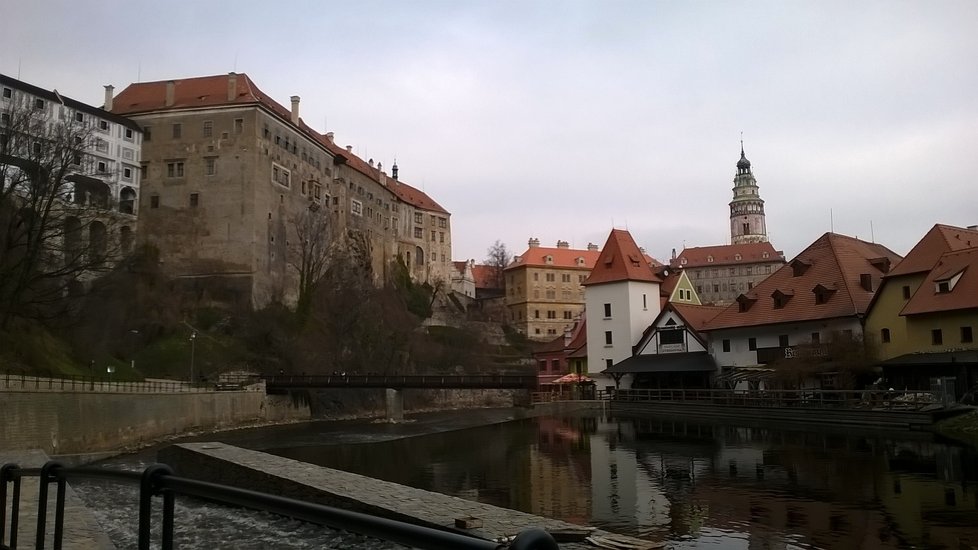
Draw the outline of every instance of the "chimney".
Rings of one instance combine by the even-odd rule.
[[[299,109],[300,97],[296,95],[291,96],[291,121],[294,125],[299,123]]]
[[[675,248],[672,248],[672,253],[671,257],[673,260],[677,259],[677,255],[676,250]]]
[[[531,248],[539,247],[540,242],[539,239],[531,237],[528,241],[528,247]]]
[[[598,245],[597,245],[593,243],[589,243],[587,246],[587,250],[590,251],[596,251],[599,249]]]
[[[643,247],[639,247],[639,250],[641,254],[646,255],[646,249]]]
[[[568,327],[564,329],[564,348],[568,348],[570,346],[572,335],[572,331],[571,327]]]
[[[333,142],[334,144],[334,132],[330,131],[325,134],[325,136],[328,142],[332,144]]]
[[[382,164],[381,162],[377,162],[377,170],[381,172],[382,172]]]
[[[347,145],[346,147],[346,151],[349,153],[352,153],[352,145]]]
[[[372,158],[369,158],[368,160],[368,164],[372,169],[374,166],[374,162]]]
[[[237,98],[237,76],[235,72],[231,72],[228,74],[227,89],[227,101],[232,102]]]
[[[393,165],[392,166],[392,175],[391,173],[392,178],[396,181],[398,178],[398,167],[395,160]]]
[[[106,111],[111,111],[113,107],[113,98],[114,86],[110,85],[104,85],[105,93],[103,109]]]
[[[170,107],[174,105],[175,101],[175,81],[171,80],[166,82],[165,95],[165,106]]]
[[[557,243],[557,248],[564,249],[569,249],[569,242],[567,241],[558,240]]]
[[[860,286],[865,290],[871,292],[873,291],[873,283],[871,274],[865,273],[860,275]]]

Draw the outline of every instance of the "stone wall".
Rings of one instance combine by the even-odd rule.
[[[309,405],[286,396],[267,396],[261,391],[242,391],[238,392],[217,392],[149,394],[44,392],[0,392],[0,409],[3,413],[3,420],[0,424],[0,449],[40,449],[51,455],[90,453],[121,450],[192,431],[220,429],[257,423],[309,419]]]

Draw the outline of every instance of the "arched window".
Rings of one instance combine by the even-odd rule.
[[[415,261],[417,266],[424,266],[424,252],[422,248],[418,245],[415,252]]]
[[[135,206],[136,192],[130,187],[125,187],[120,191],[119,210],[122,213],[131,214],[135,214]]]

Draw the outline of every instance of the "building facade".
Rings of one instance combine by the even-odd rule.
[[[669,266],[684,271],[694,287],[701,302],[719,305],[731,304],[740,294],[750,291],[760,282],[783,266],[785,262],[783,252],[775,250],[769,242],[750,243],[686,248],[679,255],[672,258]]]
[[[532,238],[528,242],[528,249],[522,254],[514,257],[513,262],[504,270],[505,288],[505,301],[511,325],[531,339],[540,340],[551,340],[572,326],[584,309],[584,284],[600,252],[597,245],[589,244],[586,250],[571,249],[567,241],[558,241],[555,248],[541,247],[538,239]]]
[[[107,259],[117,259],[131,251],[135,240],[141,181],[140,169],[142,136],[140,127],[126,118],[67,97],[54,90],[48,90],[0,74],[0,163],[4,164],[3,176],[10,184],[17,176],[14,172],[40,168],[57,188],[42,191],[57,194],[58,198],[46,207],[45,217],[62,225],[55,230],[64,237],[59,252],[67,262],[74,252],[86,249]],[[26,208],[35,207],[46,199],[29,186],[22,188]],[[111,108],[111,87],[106,87],[105,98]]]
[[[881,278],[902,258],[884,246],[833,233],[826,233],[779,270],[742,295],[705,324],[701,331],[709,335],[711,353],[721,368],[753,367],[800,358],[804,355],[831,360],[832,346],[840,347],[849,342],[859,342],[862,336],[862,321]]]
[[[400,256],[418,281],[451,280],[451,215],[425,193],[398,180],[396,163],[389,177],[380,164],[354,155],[351,146],[339,147],[331,132],[322,135],[304,123],[299,115],[300,97],[291,96],[289,110],[264,94],[247,75],[231,73],[224,75],[132,84],[112,100],[112,111],[136,122],[145,134],[141,167],[144,189],[140,202],[144,223],[143,239],[159,249],[165,271],[191,286],[203,300],[259,307],[272,302],[295,303],[298,283],[298,247],[309,238],[299,230],[311,211],[325,218],[314,238],[325,239],[332,245],[354,249],[368,261],[378,282],[385,275],[390,262]]]
[[[632,356],[633,346],[638,343],[643,333],[660,312],[660,278],[654,273],[652,265],[627,231],[615,229],[611,233],[590,274],[584,283],[586,290],[586,307],[588,312],[587,333],[588,362],[589,376],[598,380],[598,387],[613,385],[613,380],[603,373],[606,369]]]
[[[956,380],[955,393],[960,396],[978,383],[978,345],[974,336],[978,327],[978,226],[966,228],[937,224],[914,246],[904,259],[887,274],[871,304],[865,323],[865,336],[882,365],[888,385],[929,391],[932,378],[947,377]]]

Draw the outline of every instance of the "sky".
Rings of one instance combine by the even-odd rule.
[[[877,242],[903,255],[935,224],[978,225],[978,3],[973,0],[758,1],[394,0],[257,2],[104,0],[0,0],[0,72],[94,105],[102,105],[105,83],[120,91],[130,83],[243,72],[282,106],[299,94],[303,119],[317,131],[334,131],[338,143],[389,168],[396,157],[400,179],[422,189],[452,214],[453,257],[482,261],[496,239],[519,255],[533,236],[549,247],[564,239],[575,248],[604,243],[612,228],[625,228],[652,256],[665,261],[674,249],[729,243],[729,205],[742,139],[764,200],[770,241],[790,259],[828,230]]]

